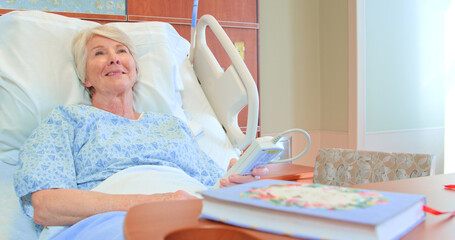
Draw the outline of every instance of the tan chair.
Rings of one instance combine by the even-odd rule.
[[[365,151],[348,149],[332,148],[323,148],[319,150],[316,159],[313,182],[316,183],[331,185],[338,185],[338,186],[379,182],[432,175],[434,174],[435,164],[435,155],[427,154],[396,153]]]

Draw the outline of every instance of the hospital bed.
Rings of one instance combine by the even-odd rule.
[[[136,46],[139,54],[139,78],[135,90],[135,106],[138,111],[156,111],[171,114],[187,122],[194,134],[201,148],[222,167],[226,169],[230,158],[239,156],[240,152],[255,138],[258,121],[258,97],[257,88],[251,75],[226,34],[214,18],[206,15],[199,20],[194,41],[190,43],[179,35],[170,24],[161,22],[111,23],[129,34]],[[0,16],[0,186],[1,197],[0,204],[0,236],[6,239],[37,239],[32,221],[23,214],[13,188],[13,173],[19,149],[29,135],[55,106],[73,104],[90,104],[88,95],[78,81],[73,65],[70,47],[72,36],[81,29],[94,26],[99,23],[36,11],[16,11]],[[221,68],[206,43],[205,32],[207,27],[211,28],[230,58],[232,65],[225,70]],[[237,123],[237,114],[248,104],[248,120],[246,133],[242,132]]]

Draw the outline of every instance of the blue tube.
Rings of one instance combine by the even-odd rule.
[[[200,0],[194,0],[193,9],[192,16],[192,20],[191,27],[194,27],[192,28],[196,27],[197,17],[198,5],[198,1]]]

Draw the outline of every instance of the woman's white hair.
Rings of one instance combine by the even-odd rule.
[[[72,46],[72,50],[76,71],[79,81],[84,85],[86,81],[86,73],[87,51],[87,43],[96,35],[108,38],[118,42],[126,46],[130,52],[134,60],[136,67],[137,72],[139,72],[137,58],[137,54],[136,49],[132,41],[125,32],[116,27],[108,25],[102,25],[92,28],[88,28],[80,31],[73,39]],[[92,94],[88,88],[90,95]]]

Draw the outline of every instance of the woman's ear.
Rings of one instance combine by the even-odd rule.
[[[86,80],[84,84],[83,85],[88,88],[93,86],[92,85],[89,81]]]

